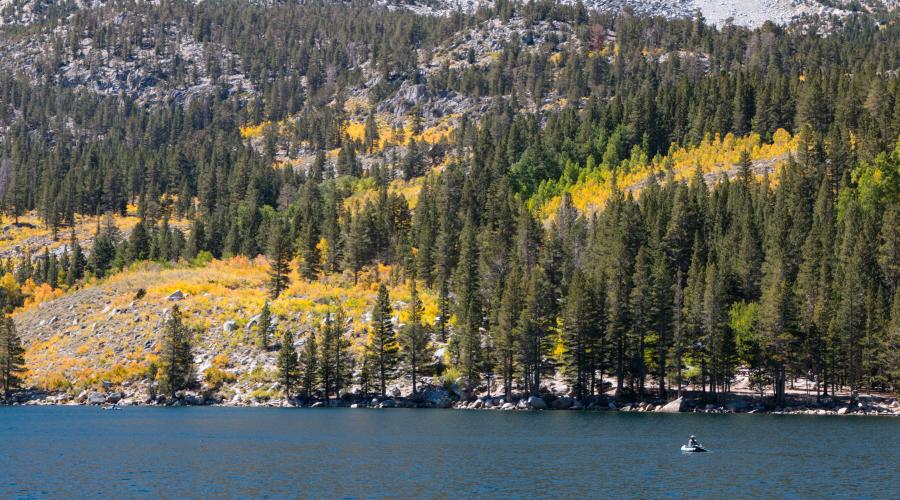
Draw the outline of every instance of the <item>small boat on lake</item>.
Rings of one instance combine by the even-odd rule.
[[[696,440],[696,435],[691,435],[690,439],[686,445],[681,445],[681,451],[687,453],[691,453],[704,452],[708,451]]]

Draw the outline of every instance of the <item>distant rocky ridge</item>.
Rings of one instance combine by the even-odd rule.
[[[195,97],[213,93],[251,97],[259,91],[250,76],[243,73],[241,57],[224,47],[196,40],[190,33],[182,33],[176,24],[148,25],[137,10],[115,0],[0,0],[0,27],[36,25],[44,19],[69,17],[81,9],[97,9],[103,21],[123,32],[140,26],[145,35],[121,54],[94,48],[94,39],[71,32],[66,24],[43,26],[34,32],[0,31],[0,69],[25,76],[37,83],[84,89],[96,94],[110,96],[127,95],[143,106],[189,103]],[[727,23],[752,27],[771,21],[782,25],[803,16],[814,15],[843,17],[859,9],[872,12],[896,8],[899,0],[866,0],[851,7],[843,0],[785,0],[741,2],[737,0],[587,0],[582,2],[586,9],[617,12],[627,9],[636,14],[665,16],[671,18],[692,18],[700,10],[708,22],[721,26]],[[582,39],[567,23],[550,21],[529,23],[517,15],[508,20],[491,19],[456,34],[435,50],[429,66],[422,69],[429,76],[447,62],[453,67],[465,63],[467,50],[475,52],[475,66],[491,65],[491,55],[512,39],[526,40],[524,46],[544,50],[548,39],[559,40],[557,50],[578,49]],[[441,115],[476,112],[488,104],[458,95],[428,96],[423,86],[412,86],[405,83],[393,98],[379,102],[377,111],[405,116],[412,106],[425,102],[426,121],[430,120],[432,109]],[[474,12],[479,6],[491,6],[494,0],[377,0],[388,9],[404,9],[422,15],[448,15],[453,11]],[[54,56],[54,47],[62,38],[78,40],[78,50]],[[350,89],[350,94],[368,98],[367,89],[378,83],[379,75],[372,73],[369,83],[362,88]],[[708,64],[704,54],[678,54],[698,58],[701,65]],[[172,78],[176,73],[184,77],[176,84]],[[564,4],[574,4],[574,0],[560,0]],[[366,74],[371,68],[359,67]],[[0,123],[0,137],[5,124]]]
[[[777,24],[785,24],[802,17],[811,15],[843,17],[861,8],[865,11],[871,12],[877,9],[896,8],[897,4],[896,0],[868,0],[860,2],[817,0],[753,0],[749,1],[733,0],[581,0],[586,8],[604,11],[618,11],[629,9],[636,14],[647,15],[660,15],[670,18],[693,17],[699,10],[709,23],[721,26],[729,22],[736,25],[755,27],[771,21]],[[493,0],[418,0],[410,3],[385,1],[384,3],[399,5],[421,14],[446,15],[454,11],[473,12],[480,7],[493,5]],[[575,5],[578,0],[560,0],[562,4]]]
[[[636,14],[647,15],[661,15],[669,18],[692,17],[700,10],[708,22],[721,26],[730,21],[736,25],[755,27],[769,21],[779,24],[785,24],[804,16],[814,15],[842,17],[854,12],[872,12],[882,9],[892,9],[898,6],[897,0],[865,0],[859,1],[837,0],[654,0],[580,0],[587,9],[613,12],[629,9]],[[49,11],[69,11],[106,5],[113,2],[104,0],[0,0],[0,24],[29,25],[40,21]],[[471,13],[482,7],[494,6],[494,0],[377,0],[377,3],[392,8],[403,8],[422,15],[448,15],[455,11]],[[572,5],[577,4],[579,0],[560,0],[561,4]],[[252,1],[263,5],[267,2]]]

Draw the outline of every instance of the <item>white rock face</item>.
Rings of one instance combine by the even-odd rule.
[[[669,413],[676,413],[681,412],[684,408],[684,401],[681,397],[668,403],[657,410],[658,412]]]

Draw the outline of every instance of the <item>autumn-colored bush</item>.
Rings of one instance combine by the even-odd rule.
[[[226,384],[233,383],[237,380],[237,376],[234,373],[227,371],[215,366],[210,366],[204,373],[204,381],[208,387],[215,390]]]
[[[41,389],[51,392],[62,392],[69,391],[72,387],[71,381],[66,377],[64,373],[57,372],[53,372],[38,379],[35,385]]]

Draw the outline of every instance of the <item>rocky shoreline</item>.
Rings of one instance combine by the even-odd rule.
[[[354,408],[428,408],[470,410],[518,411],[610,411],[644,413],[707,413],[722,414],[827,415],[900,416],[900,403],[897,398],[865,396],[852,403],[831,398],[792,398],[783,406],[773,406],[758,398],[734,397],[720,403],[705,403],[698,397],[688,396],[669,401],[649,401],[631,402],[596,396],[585,403],[569,396],[544,395],[510,398],[484,396],[461,401],[452,391],[440,388],[430,388],[412,397],[405,397],[395,394],[391,397],[376,397],[348,394],[340,398],[325,400],[283,399],[255,400],[227,400],[187,391],[178,393],[174,399],[163,396],[153,398],[137,393],[85,391],[76,396],[65,393],[52,393],[34,390],[18,392],[5,404],[13,406],[92,406],[121,408],[131,406],[209,406],[232,407],[307,408],[337,407]]]

